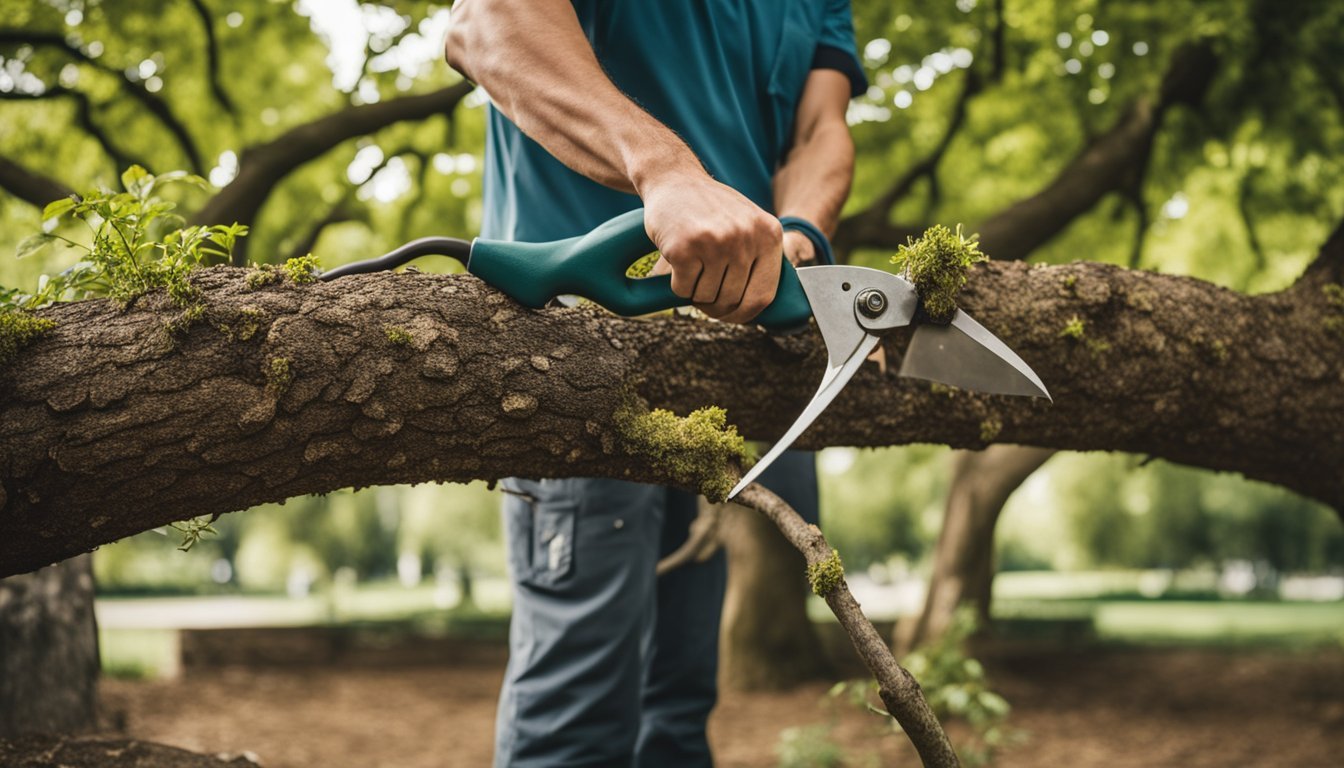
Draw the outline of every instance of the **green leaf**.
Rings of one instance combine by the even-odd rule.
[[[144,168],[138,165],[131,165],[121,176],[122,185],[127,192],[140,198],[146,197],[154,186],[154,177],[147,172]]]
[[[42,214],[42,220],[45,221],[57,218],[72,210],[77,206],[79,202],[75,196],[70,196],[53,201],[44,207]]]
[[[18,244],[16,254],[19,259],[33,254],[41,250],[49,245],[57,239],[53,236],[48,234],[37,234],[24,239]]]

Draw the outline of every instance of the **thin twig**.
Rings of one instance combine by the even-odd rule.
[[[948,768],[960,766],[960,762],[945,732],[923,696],[919,684],[911,674],[897,663],[890,649],[864,614],[842,578],[822,596],[850,638],[856,650],[879,684],[879,694],[886,707],[913,743],[925,768]],[[773,521],[789,542],[802,553],[810,566],[820,565],[833,559],[833,551],[818,528],[805,522],[788,504],[766,488],[754,483],[747,486],[733,501],[757,510]]]

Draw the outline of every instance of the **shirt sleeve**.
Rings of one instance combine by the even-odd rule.
[[[817,45],[811,65],[811,69],[835,69],[847,76],[851,83],[851,97],[858,97],[867,91],[868,83],[857,53],[850,0],[827,0],[826,8]]]

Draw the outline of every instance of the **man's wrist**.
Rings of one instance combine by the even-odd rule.
[[[809,220],[796,216],[787,215],[779,218],[786,235],[792,234],[801,237],[809,242],[812,258],[815,263],[825,265],[835,264],[835,259],[829,239],[821,229]]]
[[[800,232],[793,230],[784,231],[783,242],[784,254],[795,267],[809,265],[816,262],[816,252],[811,240]]]
[[[630,181],[637,195],[643,199],[662,186],[704,181],[710,177],[692,151],[676,140],[672,142],[658,142],[652,147],[646,145],[626,161]]]

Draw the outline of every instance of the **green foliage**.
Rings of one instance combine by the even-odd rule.
[[[206,516],[170,523],[170,527],[182,534],[182,539],[177,549],[184,552],[189,551],[201,541],[207,535],[218,535],[219,531],[212,526],[219,515]]]
[[[282,280],[284,275],[281,269],[271,264],[254,264],[247,272],[245,278],[246,289],[254,291],[268,285],[276,284]]]
[[[389,342],[396,346],[408,346],[412,344],[414,338],[411,332],[404,327],[391,325],[384,325],[383,330]]]
[[[174,302],[185,309],[197,303],[197,290],[186,280],[190,271],[206,263],[227,261],[238,239],[246,234],[248,228],[238,225],[172,227],[183,222],[174,212],[175,204],[153,195],[154,191],[177,182],[205,186],[204,179],[178,170],[154,177],[138,165],[122,173],[123,192],[99,190],[49,203],[43,211],[43,220],[54,228],[64,224],[82,223],[88,231],[88,244],[53,232],[34,235],[19,245],[19,257],[32,255],[57,242],[83,252],[81,261],[55,275],[42,275],[34,293],[7,292],[0,303],[32,309],[56,302],[106,295],[125,305],[153,290],[164,289]]]
[[[1011,708],[1004,698],[990,689],[982,664],[967,654],[966,645],[977,624],[973,608],[964,607],[957,610],[952,624],[938,640],[911,653],[902,660],[902,665],[918,680],[933,711],[944,722],[951,719],[962,720],[970,726],[973,735],[957,746],[959,755],[967,766],[985,765],[991,762],[997,749],[1019,738],[1019,734],[1005,726]]]
[[[909,239],[906,245],[901,246],[891,260],[916,287],[924,311],[932,318],[939,321],[949,320],[956,310],[956,297],[965,284],[967,270],[972,264],[988,260],[987,256],[978,249],[978,235],[964,237],[959,224],[955,232],[942,225],[933,225],[918,239]]]
[[[20,309],[0,307],[0,363],[6,363],[23,348],[55,328],[55,322],[46,318],[40,318]]]
[[[816,595],[824,597],[840,586],[844,579],[844,567],[838,550],[832,549],[828,558],[820,562],[807,564],[806,571],[807,577],[812,590]]]
[[[695,487],[711,501],[722,501],[734,487],[739,469],[751,463],[745,442],[734,426],[727,424],[725,410],[713,406],[699,409],[682,418],[665,409],[650,410],[631,398],[612,416],[622,447],[630,453],[650,459],[657,466],[666,469],[674,483]]]
[[[284,272],[294,284],[307,284],[317,282],[320,271],[320,265],[316,257],[310,254],[289,259],[283,265]]]
[[[832,739],[830,726],[822,724],[787,728],[780,732],[779,740],[775,747],[775,751],[778,758],[777,768],[840,768],[844,763],[844,753],[841,747]]]

